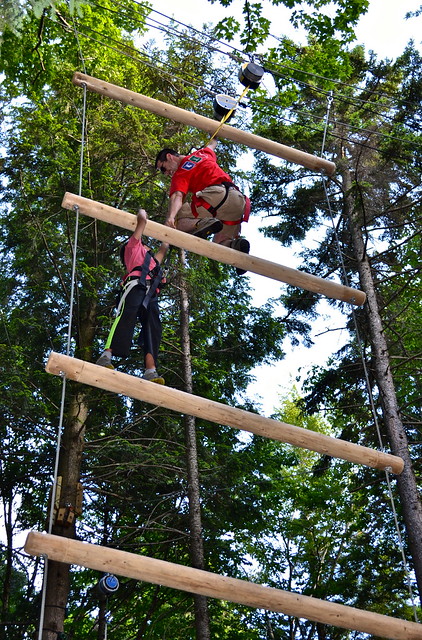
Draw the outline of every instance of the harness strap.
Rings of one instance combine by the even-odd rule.
[[[143,264],[133,268],[130,273],[137,271],[141,272],[140,276],[132,276],[128,275],[123,284],[123,290],[117,310],[117,315],[119,312],[125,299],[134,286],[142,285],[146,290],[142,306],[147,309],[151,299],[155,295],[163,277],[163,272],[157,261],[156,266],[150,270],[149,268],[153,255],[149,250],[145,256]],[[149,281],[147,281],[147,276],[150,275]]]
[[[151,299],[156,293],[157,289],[158,289],[163,276],[162,268],[158,265],[154,279],[151,279],[149,286],[147,284],[147,291],[142,304],[143,308],[147,308],[149,304]]]
[[[126,281],[126,282],[122,287],[122,291],[116,311],[116,316],[119,316],[125,300],[130,291],[136,286],[138,285],[138,279],[132,279],[134,280]]]
[[[193,194],[191,204],[191,209],[192,213],[195,218],[198,218],[198,213],[196,209],[197,206],[200,206],[208,210],[214,218],[216,215],[216,211],[214,207],[209,203],[204,200]]]
[[[197,212],[195,207],[200,206],[208,210],[214,218],[216,217],[217,211],[226,201],[228,197],[230,187],[234,187],[237,191],[241,191],[233,182],[223,182],[216,186],[224,186],[226,190],[222,199],[215,207],[201,198],[193,194],[191,204],[191,210],[195,218],[199,217]],[[241,219],[234,221],[221,220],[222,223],[228,225],[236,225],[249,220],[249,217],[251,208],[250,199],[245,195],[245,209]]]
[[[245,209],[243,215],[243,220],[244,222],[248,222],[250,216],[251,206],[251,202],[249,197],[245,196]]]
[[[149,272],[149,267],[152,257],[151,253],[148,251],[145,256],[143,264],[141,269],[141,274],[139,280],[139,284],[146,286],[146,279]],[[137,266],[131,271],[138,270]]]

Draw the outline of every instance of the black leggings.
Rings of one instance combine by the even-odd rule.
[[[120,357],[128,357],[132,344],[135,325],[139,321],[141,325],[141,331],[138,342],[143,348],[144,354],[151,353],[157,365],[159,347],[161,342],[162,328],[159,312],[158,301],[156,296],[151,299],[146,309],[142,305],[146,292],[145,288],[140,285],[136,285],[129,292],[125,298],[119,314],[116,318],[110,331],[105,347],[112,350],[113,355]]]

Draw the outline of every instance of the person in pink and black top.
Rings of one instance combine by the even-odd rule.
[[[205,238],[214,233],[214,242],[249,254],[250,245],[247,240],[239,237],[242,222],[247,222],[250,210],[250,202],[233,183],[229,175],[223,171],[217,162],[215,150],[218,141],[214,139],[205,147],[183,157],[174,150],[167,148],[161,150],[156,156],[155,167],[171,178],[169,206],[165,224],[170,227]],[[191,203],[183,202],[189,193],[193,195]],[[244,273],[242,269],[237,269],[238,274]]]
[[[124,358],[129,355],[132,344],[135,325],[139,321],[141,325],[141,342],[143,346],[145,371],[142,378],[164,385],[164,379],[158,375],[156,368],[162,332],[158,303],[159,288],[162,281],[161,264],[170,245],[163,242],[155,255],[142,242],[142,236],[147,220],[146,210],[140,209],[137,215],[137,223],[134,233],[126,244],[122,247],[121,256],[126,271],[122,284],[121,294],[117,310],[117,315],[111,329],[103,352],[95,363],[110,368],[114,368],[111,362],[112,355]]]

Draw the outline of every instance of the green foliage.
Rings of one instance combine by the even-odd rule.
[[[298,0],[272,0],[271,4],[275,6],[283,5],[291,10],[290,21],[295,28],[304,28],[311,38],[315,38],[316,42],[325,46],[329,43],[334,41],[351,42],[355,40],[354,29],[361,15],[365,14],[369,5],[369,0],[338,0],[334,3],[329,0],[313,0],[306,3],[306,7]],[[229,15],[216,25],[214,32],[216,37],[230,39],[240,34],[240,40],[246,52],[256,52],[257,47],[265,42],[270,33],[271,21],[265,17],[263,5],[259,3],[252,3],[246,0],[243,5],[242,11],[244,19],[243,30],[240,21]],[[228,7],[232,4],[232,0],[219,0],[221,5]],[[217,0],[209,0],[213,3]]]
[[[75,215],[59,208],[64,191],[78,192],[82,91],[69,82],[74,70],[81,67],[80,51],[71,26],[74,16],[88,74],[211,116],[208,97],[199,99],[194,85],[208,80],[213,58],[190,36],[169,40],[166,51],[149,45],[146,56],[125,57],[93,38],[93,31],[124,42],[133,55],[131,34],[143,32],[146,8],[124,1],[118,14],[114,3],[104,0],[102,8],[81,4],[77,17],[63,5],[53,21],[48,13],[28,15],[22,35],[5,30],[2,97],[8,108],[1,141],[7,151],[3,164],[0,297],[2,305],[0,340],[2,435],[1,495],[10,531],[45,526],[62,382],[43,371],[48,350],[63,352],[66,346]],[[406,586],[398,561],[396,533],[385,516],[388,495],[377,474],[307,452],[198,419],[197,439],[206,568],[212,571],[408,618]],[[64,451],[68,445],[72,402],[87,408],[81,476],[84,491],[83,512],[76,525],[78,538],[186,565],[190,564],[188,486],[183,426],[179,414],[72,382],[66,402]],[[297,293],[285,301],[289,316],[284,323],[274,317],[274,306],[252,307],[247,277],[236,279],[234,269],[191,254],[184,275],[188,283],[194,394],[256,411],[245,394],[253,366],[282,358],[286,328],[297,333],[308,330],[317,296]],[[151,165],[157,149],[166,144],[182,149],[204,142],[204,136],[174,123],[90,93],[88,100],[82,195],[134,212],[143,203],[151,218],[162,222],[167,189]],[[351,68],[359,79],[370,73],[360,49],[346,56],[335,38],[366,4],[338,2],[336,16],[328,23],[322,12],[297,14],[297,20],[314,25],[316,36],[301,52],[289,40],[268,54],[272,65],[282,60],[298,65],[288,82],[274,74],[280,93],[262,113],[252,115],[257,132],[315,153],[321,143],[322,123],[309,130],[306,115],[297,113],[291,125],[280,125],[279,112],[295,102],[322,117],[327,107],[315,93],[324,70],[345,81]],[[81,216],[78,243],[72,351],[85,360],[95,359],[110,327],[115,285],[121,276],[116,251],[126,232]],[[318,412],[323,402],[334,408],[323,419],[304,410],[305,402],[294,394],[282,399],[277,418],[303,427],[372,444],[361,374],[353,343],[325,376],[317,372],[307,406]],[[412,436],[417,449],[416,413],[418,404],[412,361],[420,346],[414,331],[418,317],[418,240],[409,241],[401,226],[385,236],[400,244],[394,269],[380,255],[380,294],[391,312],[387,329],[392,342],[398,317],[400,326],[396,340],[397,374],[404,372],[402,400],[415,424]],[[120,591],[109,601],[109,632],[116,638],[194,638],[194,606],[190,594],[122,578]],[[321,185],[306,173],[278,167],[260,157],[256,172],[255,207],[275,217],[269,233],[286,244],[306,237],[317,221],[326,221]],[[348,632],[213,600],[209,602],[212,638],[349,637]],[[5,584],[11,587],[9,601],[3,596],[3,617],[17,621],[19,612],[27,612],[26,636],[33,633],[37,604],[35,563],[21,558],[9,539],[4,559]],[[181,268],[173,251],[168,286],[161,295],[163,332],[160,368],[170,386],[183,389],[177,271]],[[95,633],[99,605],[93,589],[99,577],[96,572],[77,568],[73,572],[65,625],[67,637],[89,638]],[[401,80],[405,93],[394,125],[410,139],[416,135],[417,109],[405,113],[405,97],[420,95],[416,56],[410,51],[396,69],[373,67],[369,95],[385,80],[390,99]],[[372,176],[386,167],[374,166],[372,173],[355,180],[366,202],[385,205],[393,193],[401,207],[382,214],[399,226],[414,213],[413,177],[406,180],[404,169],[388,193],[383,192],[392,171],[374,194]],[[338,267],[331,231],[318,249],[306,255],[306,264],[319,275],[335,273]],[[252,50],[268,28],[259,5],[244,5],[250,27],[244,38],[245,50]],[[218,154],[227,171],[233,173],[238,147],[221,143]],[[139,376],[142,353],[136,346],[118,369]],[[365,108],[350,110],[339,100],[338,113],[360,127],[366,120]],[[234,68],[221,66],[212,78],[229,91]],[[393,278],[401,289],[411,280],[405,298],[394,297]],[[349,256],[346,227],[339,233]],[[305,88],[304,70],[316,74]],[[333,82],[323,79],[323,91],[332,90]],[[326,3],[313,3],[313,9],[323,9]],[[352,261],[345,261],[348,271],[354,273]],[[181,69],[179,78],[166,70]],[[229,18],[226,29],[238,28]],[[325,48],[317,40],[326,33]],[[392,147],[383,146],[385,160]],[[387,97],[379,101],[387,109]]]
[[[75,35],[63,27],[63,22],[44,20],[38,54],[32,55],[39,24],[33,16],[21,40],[8,33],[4,45],[10,54],[2,97],[10,103],[2,142],[6,149],[3,171],[1,242],[4,251],[0,289],[4,318],[0,355],[4,364],[4,409],[9,431],[4,433],[3,503],[13,504],[8,485],[22,497],[16,513],[20,526],[43,529],[46,513],[62,381],[43,372],[47,350],[66,350],[75,213],[61,211],[60,204],[64,191],[78,192],[82,91],[70,83],[71,73],[79,64]],[[78,519],[77,534],[79,538],[185,564],[190,564],[186,460],[180,416],[102,391],[70,384],[66,401],[63,451],[73,445],[69,431],[74,400],[88,408],[81,476],[84,492],[83,514]],[[280,357],[283,331],[268,308],[251,308],[247,282],[234,281],[234,270],[191,255],[187,275],[191,288],[191,331],[195,393],[232,403],[250,405],[242,395],[250,378],[250,369],[260,362]],[[165,139],[187,148],[193,140],[180,126],[92,94],[88,98],[82,194],[133,212],[142,202],[152,219],[162,220],[166,190],[153,172],[152,160]],[[127,233],[81,216],[78,238],[76,289],[71,347],[77,357],[92,361],[109,330],[114,288],[120,273],[115,250]],[[111,604],[114,636],[126,639],[144,627],[151,637],[164,637],[169,631],[183,638],[192,637],[193,605],[190,595],[124,580],[121,593]],[[198,100],[194,89],[134,60],[125,60],[88,39],[83,44],[84,57],[91,64],[88,72],[139,92],[167,98],[188,109]],[[226,484],[228,468],[245,474],[237,455],[237,434],[225,426],[200,424],[201,476],[207,501]],[[170,386],[184,387],[180,375],[180,314],[174,275],[170,274],[170,284],[162,296],[164,334],[160,366]],[[68,636],[89,637],[96,623],[96,604],[90,589],[97,579],[93,572],[73,571],[65,631]],[[149,50],[159,63],[176,63],[192,74],[209,73],[208,60],[196,42],[170,43],[168,52]],[[237,574],[236,566],[243,551],[228,548],[223,536],[232,525],[220,509],[221,522],[205,526],[217,571]],[[94,27],[113,37],[121,32],[109,13],[83,8],[83,28]],[[242,627],[240,616],[230,607],[224,617],[231,621],[227,632],[215,606],[214,636],[226,637]],[[118,367],[139,376],[141,355],[136,346],[127,360]],[[222,145],[221,155],[228,169],[235,160],[235,149]],[[262,517],[251,503],[251,520],[257,524]],[[23,67],[16,61],[24,48],[29,52]],[[19,561],[15,552],[8,560],[10,570]],[[242,493],[236,499],[239,525]],[[219,464],[216,468],[213,452],[219,450]],[[20,93],[26,99],[13,102],[12,98]],[[179,269],[173,253],[173,271]],[[249,457],[250,470],[255,462]]]
[[[2,0],[1,5],[2,12],[0,15],[0,47],[7,32],[11,32],[15,36],[22,38],[28,22],[33,16],[38,20],[44,15],[48,15],[54,21],[63,6],[63,0],[21,0],[17,2],[14,0]],[[89,4],[89,0],[71,0],[68,4],[70,14],[73,15],[76,10],[79,14],[80,8],[84,5]]]
[[[409,439],[417,478],[420,474],[418,443],[415,427],[420,420],[417,384],[420,343],[415,322],[421,311],[417,291],[420,286],[420,226],[420,182],[416,168],[420,162],[420,130],[415,120],[415,112],[420,106],[420,55],[410,47],[395,63],[364,60],[361,49],[352,51],[342,69],[351,71],[341,87],[330,86],[327,72],[316,77],[306,49],[301,51],[308,74],[291,73],[289,84],[280,79],[280,94],[264,110],[256,105],[257,132],[318,155],[323,133],[322,125],[314,124],[314,117],[322,118],[327,107],[326,89],[334,89],[325,149],[337,160],[340,176],[349,170],[354,179],[345,193],[339,177],[326,184],[336,232],[332,230],[331,213],[319,179],[312,179],[306,170],[291,170],[258,154],[256,164],[254,206],[275,221],[265,232],[284,244],[318,238],[313,248],[304,248],[302,268],[323,277],[336,273],[342,278],[344,266],[349,284],[358,286],[350,226],[344,207],[345,198],[353,197],[354,212],[364,235],[377,290],[378,304],[390,352],[398,399]],[[323,410],[329,422],[341,438],[373,447],[379,446],[373,423],[359,344],[352,336],[349,343],[326,365],[311,371],[306,384],[305,407],[312,412]],[[373,486],[366,507],[381,538],[373,538],[369,546],[375,549],[382,561],[343,547],[360,578],[355,590],[357,602],[368,608],[371,571],[383,582],[392,573],[397,584],[390,606],[406,615],[406,605],[402,600],[403,577],[394,547],[397,537],[389,524],[375,516],[386,498],[368,471],[358,474],[363,486]],[[353,332],[357,321],[363,352],[367,359],[369,380],[377,411],[381,415],[383,402],[376,385],[376,369],[371,359],[369,323],[365,310],[355,310],[348,320],[348,328]],[[286,318],[303,321],[313,317],[317,299],[290,289],[282,301],[286,308]],[[315,464],[314,474],[323,478],[334,469],[334,462],[328,459]],[[374,594],[374,607],[383,612],[388,605],[380,587]],[[293,108],[287,123],[282,123],[274,105],[285,108],[290,100]],[[336,594],[346,581],[338,567],[332,593]],[[396,569],[383,562],[390,552],[397,563]],[[380,419],[381,436],[385,442],[388,437],[384,422]],[[354,522],[355,513],[351,510],[343,520],[348,523]],[[391,552],[383,548],[382,539],[388,539]],[[307,328],[299,323],[294,329],[301,334]],[[304,542],[308,559],[312,550]],[[358,486],[347,491],[361,492]],[[336,486],[331,477],[328,486]]]

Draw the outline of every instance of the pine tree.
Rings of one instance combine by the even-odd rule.
[[[10,55],[3,92],[8,101],[21,92],[26,101],[10,102],[8,117],[13,127],[3,133],[7,153],[2,168],[6,181],[2,225],[3,267],[1,289],[5,320],[2,329],[2,359],[6,372],[4,406],[10,443],[15,436],[14,422],[19,423],[23,446],[33,466],[13,489],[24,495],[19,517],[21,527],[44,528],[57,431],[62,382],[43,372],[47,350],[66,351],[75,214],[59,208],[64,191],[78,192],[82,93],[69,82],[79,54],[73,32],[62,22],[50,22],[44,17],[38,51],[32,49],[41,22],[33,19],[21,41],[8,34],[3,45]],[[52,532],[189,564],[190,523],[186,504],[192,478],[188,479],[182,424],[178,415],[68,382],[59,463],[61,489]],[[247,387],[250,369],[262,360],[280,357],[283,331],[272,318],[271,308],[255,309],[250,305],[247,282],[235,282],[234,270],[191,255],[187,266],[191,318],[190,333],[193,369],[192,392],[230,403]],[[192,135],[171,123],[90,94],[88,101],[82,194],[132,212],[142,202],[152,218],[162,222],[164,191],[150,164],[163,140],[170,139],[173,147],[192,143]],[[118,274],[117,248],[126,235],[111,226],[81,218],[78,240],[76,286],[71,345],[76,358],[94,360],[108,332]],[[154,637],[163,637],[171,628],[179,637],[190,638],[195,614],[191,596],[123,579],[120,592],[109,602],[114,637],[127,638],[128,629],[140,637],[150,629]],[[99,576],[89,571],[69,571],[69,566],[49,561],[43,637],[50,639],[63,631],[75,637],[92,637],[98,604],[94,588]],[[168,95],[184,107],[197,103],[196,91],[153,69],[139,72],[138,61],[125,60],[95,43],[83,46],[84,58],[95,61],[88,70],[120,85],[142,92]],[[237,457],[238,436],[227,428],[201,423],[198,437],[200,486],[204,503],[212,501],[218,486],[225,486],[231,461]],[[162,296],[164,331],[162,360],[169,385],[184,388],[181,372],[180,304],[173,278]],[[202,524],[206,532],[208,566],[224,573],[238,572],[233,559],[240,551],[219,556],[227,524],[220,511],[220,521]],[[158,66],[165,61],[184,61],[191,71],[208,71],[205,54],[194,41],[190,51],[184,41],[170,44],[167,52],[148,50]],[[115,38],[121,35],[106,6],[104,13],[85,8],[82,25],[88,35],[94,26]],[[35,631],[36,615],[23,621],[7,594],[18,558],[9,547],[8,580],[5,586],[4,614],[17,616],[29,635]],[[122,366],[129,373],[140,375],[140,354],[135,347],[131,356]],[[5,477],[13,478],[13,459],[17,451],[15,442],[5,461]],[[74,519],[80,480],[83,486],[83,510]],[[236,151],[228,145],[221,154],[229,169]],[[29,53],[22,74],[16,61],[25,47]],[[216,606],[213,627],[222,629]],[[215,468],[215,450],[221,445],[219,466]],[[105,608],[101,604],[100,629],[104,629]],[[34,597],[33,583],[27,594]]]
[[[265,123],[267,135],[281,137],[288,143],[299,139],[306,150],[317,152],[323,132],[324,114],[327,109],[327,96],[332,92],[334,99],[329,112],[328,148],[338,167],[337,176],[327,188],[334,214],[333,223],[315,250],[307,250],[303,265],[306,270],[327,276],[337,273],[351,284],[358,285],[356,275],[369,300],[365,308],[355,312],[364,353],[370,357],[369,384],[373,394],[382,434],[389,442],[392,452],[405,459],[405,471],[396,478],[409,550],[421,594],[421,507],[413,464],[418,459],[414,447],[410,447],[397,394],[390,354],[398,348],[385,293],[398,311],[394,316],[395,321],[413,305],[414,295],[413,283],[421,277],[418,268],[402,265],[405,272],[410,269],[411,279],[397,289],[395,272],[401,270],[397,261],[407,241],[411,242],[420,233],[419,214],[420,181],[416,170],[420,163],[419,130],[414,114],[420,95],[420,58],[411,47],[394,63],[377,62],[375,58],[365,59],[359,47],[349,55],[350,73],[338,86],[326,78],[314,77],[318,50],[303,52],[302,71],[295,71],[290,81],[291,94],[295,95],[293,124],[277,125],[271,111]],[[321,232],[321,225],[331,218],[321,181],[310,180],[307,172],[274,165],[260,157],[257,176],[261,186],[255,192],[255,205],[276,219],[268,233],[282,242],[302,241]],[[369,403],[357,341],[352,338],[349,346],[333,360],[329,369],[315,376],[308,384],[309,408],[319,408],[322,404],[346,406],[344,419],[337,418],[339,425],[344,424],[342,436],[377,446],[376,433],[355,431],[349,421],[357,418],[360,424],[364,405]],[[293,292],[284,300],[288,320],[302,318],[299,329],[304,330],[303,318],[314,314],[316,297]],[[366,420],[371,424],[374,418],[368,410]],[[336,247],[338,241],[345,272]],[[387,249],[378,249],[381,242],[386,243]],[[260,132],[264,127],[260,112]],[[349,327],[353,332],[353,323],[350,317]],[[279,79],[281,93],[284,81]],[[280,93],[281,102],[287,95]],[[277,196],[284,189],[285,196]]]

